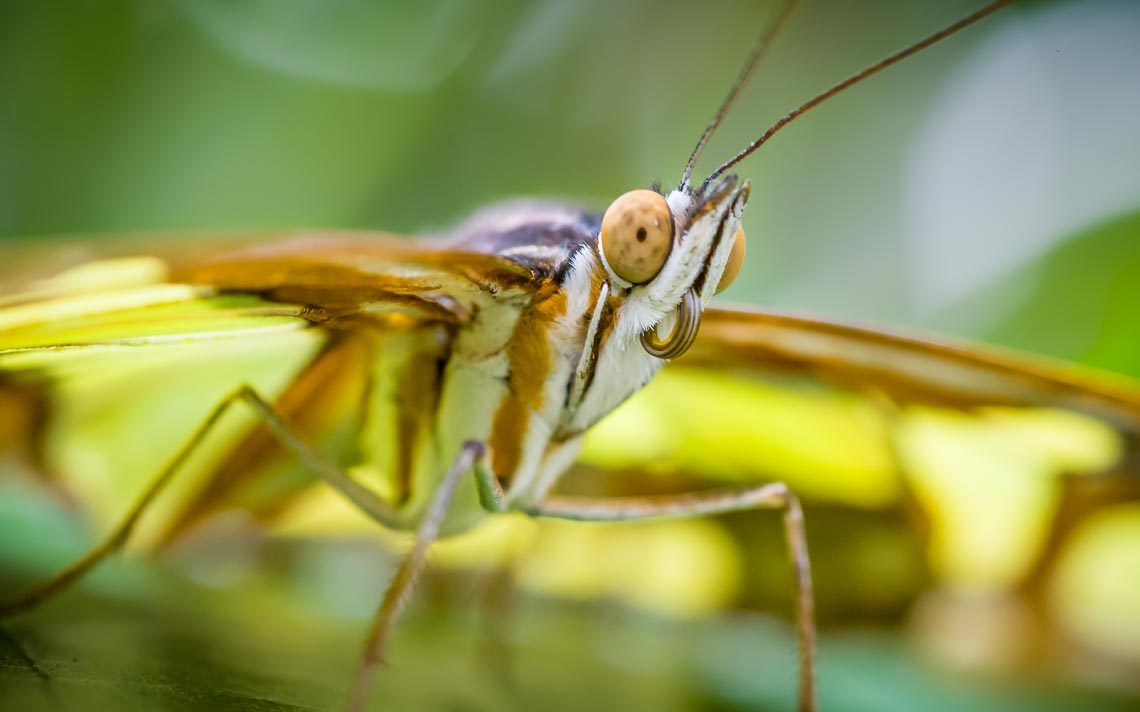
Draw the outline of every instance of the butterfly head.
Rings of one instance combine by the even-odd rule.
[[[637,342],[651,355],[667,360],[684,354],[695,339],[703,310],[713,295],[725,289],[737,274],[743,260],[745,243],[741,220],[751,186],[730,174],[711,184],[695,188],[683,185],[665,195],[652,190],[635,190],[618,197],[606,211],[601,224],[599,245],[602,261],[614,294],[624,294],[614,336],[624,341]]]

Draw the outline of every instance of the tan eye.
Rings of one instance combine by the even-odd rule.
[[[716,290],[718,294],[726,289],[734,281],[740,270],[744,260],[746,248],[746,242],[742,226],[738,231],[724,270],[721,277]]]
[[[674,228],[672,213],[664,197],[652,190],[636,190],[624,194],[614,201],[603,216],[601,227],[601,247],[607,263],[618,276],[634,284],[642,284],[651,280],[660,272],[672,248]]]

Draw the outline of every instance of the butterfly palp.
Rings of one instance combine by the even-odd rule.
[[[745,235],[742,227],[739,227],[735,236],[729,256],[717,286],[715,293],[719,294],[729,287],[733,282],[741,269],[745,257],[746,247]]]

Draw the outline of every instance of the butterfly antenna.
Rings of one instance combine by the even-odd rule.
[[[970,15],[870,66],[842,81],[801,105],[780,119],[748,146],[712,172],[705,182],[706,186],[769,140],[777,132],[795,119],[826,100],[878,73],[890,66],[966,28],[1014,1],[1015,0],[998,0]]]
[[[781,31],[789,18],[797,0],[787,0],[776,17],[761,34],[727,95],[712,120],[708,124],[687,162],[680,183],[680,190],[688,187],[696,163],[712,135],[733,106],[739,95],[766,54],[772,42]]]

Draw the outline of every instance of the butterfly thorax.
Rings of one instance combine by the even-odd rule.
[[[597,250],[598,215],[554,204],[516,203],[479,213],[458,230],[456,246],[507,258],[533,270],[538,288],[524,301],[504,292],[457,334],[447,369],[438,433],[448,451],[459,446],[457,440],[485,436],[495,474],[508,484],[511,496],[522,500],[541,497],[576,457],[584,431],[642,386],[663,363],[640,349],[620,349],[609,343],[620,297],[612,294]]]
[[[418,470],[420,508],[426,502],[425,495],[467,439],[488,443],[493,471],[507,485],[509,498],[524,504],[539,501],[574,460],[586,430],[647,383],[668,359],[645,347],[645,336],[681,323],[679,304],[687,298],[701,310],[714,294],[732,249],[749,188],[729,175],[711,187],[697,189],[679,188],[666,195],[651,191],[637,191],[633,202],[648,200],[658,216],[650,225],[662,227],[672,246],[658,261],[656,271],[635,283],[621,275],[606,257],[607,224],[614,225],[611,209],[602,217],[568,206],[545,203],[513,203],[483,211],[461,226],[448,248],[459,253],[493,256],[530,275],[520,288],[475,277],[485,295],[455,335],[445,369],[435,431],[436,454],[429,470]],[[648,230],[637,230],[646,215],[636,212],[619,215],[616,226],[627,245],[648,237]],[[623,195],[614,205],[630,205]]]

